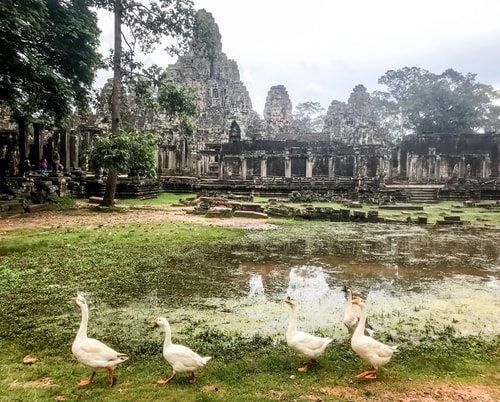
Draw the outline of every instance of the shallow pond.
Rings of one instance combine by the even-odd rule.
[[[500,334],[500,231],[489,228],[393,226],[389,225],[341,224],[314,224],[310,226],[269,228],[249,230],[243,243],[233,249],[220,251],[220,261],[211,258],[189,272],[179,271],[174,274],[166,274],[162,281],[165,286],[153,287],[142,300],[131,308],[149,310],[166,316],[179,328],[197,321],[199,329],[210,327],[229,333],[254,334],[283,336],[288,321],[289,307],[282,301],[288,296],[295,298],[299,306],[299,325],[301,329],[339,338],[347,336],[341,320],[345,303],[342,287],[347,284],[355,294],[367,299],[369,321],[375,330],[398,337],[431,336],[435,331],[452,330],[464,335],[473,334]]]

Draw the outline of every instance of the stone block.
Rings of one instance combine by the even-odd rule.
[[[260,212],[243,210],[238,210],[233,213],[233,217],[243,217],[248,218],[263,219],[267,219],[268,215],[264,213]]]

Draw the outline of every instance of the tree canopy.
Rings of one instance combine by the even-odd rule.
[[[481,84],[476,82],[476,74],[469,73],[464,75],[450,68],[441,74],[435,74],[423,69],[415,67],[406,67],[399,70],[389,70],[380,78],[378,82],[388,87],[388,92],[377,91],[372,95],[381,118],[391,125],[393,130],[399,127],[399,131],[407,130],[418,133],[427,132],[436,132],[453,134],[471,132],[488,131],[499,127],[500,109],[495,103],[500,97],[500,93],[490,85]]]
[[[298,132],[303,134],[312,133],[320,133],[323,129],[325,117],[325,110],[320,103],[308,101],[307,102],[298,103],[293,114],[294,121],[293,122],[294,127]]]
[[[113,168],[147,177],[156,177],[155,167],[156,161],[154,152],[158,144],[160,137],[154,134],[137,131],[125,132],[127,131],[119,131],[118,133],[101,136],[95,138],[95,144],[88,150],[87,155],[93,169],[104,168]]]
[[[96,13],[90,10],[88,0],[11,0],[0,2],[0,90],[0,103],[9,106],[16,115],[26,117],[33,116],[60,121],[70,114],[75,107],[86,108],[96,70],[101,66],[101,57],[98,50],[100,32],[98,28]]]
[[[175,124],[184,135],[192,135],[196,129],[195,120],[199,113],[197,102],[198,88],[185,86],[172,82],[166,70],[154,65],[148,68],[143,69],[141,74],[128,75],[123,79],[122,90],[122,99],[120,111],[123,131],[144,130],[159,134],[166,128],[170,128]],[[104,85],[96,99],[96,113],[104,118],[103,123],[108,123],[111,116],[111,106],[112,86],[109,82]]]

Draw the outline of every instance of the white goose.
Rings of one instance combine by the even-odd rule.
[[[91,375],[88,379],[80,381],[78,385],[83,386],[88,385],[92,383],[97,370],[107,370],[110,382],[110,386],[114,385],[116,381],[116,377],[113,373],[113,369],[120,363],[124,362],[128,359],[127,355],[117,352],[103,343],[95,339],[87,337],[87,328],[89,315],[87,302],[83,296],[77,295],[72,298],[81,309],[82,317],[79,329],[72,345],[72,352],[78,361],[92,369],[93,371]]]
[[[333,340],[331,338],[315,336],[311,334],[297,330],[297,306],[295,300],[289,297],[284,300],[291,308],[289,324],[286,333],[286,337],[287,345],[299,355],[308,359],[298,370],[303,372],[307,371],[310,364],[317,364],[317,358],[324,352],[326,348]]]
[[[159,317],[151,321],[165,332],[165,336],[163,348],[163,355],[166,360],[173,368],[173,372],[171,376],[164,380],[158,380],[157,384],[168,384],[174,379],[177,373],[191,372],[191,377],[190,382],[193,383],[197,380],[195,373],[198,369],[204,366],[213,357],[202,357],[188,347],[178,344],[173,344],[171,338],[171,328],[167,319],[163,317]]]
[[[359,322],[359,318],[355,315],[354,310],[352,304],[352,294],[350,289],[344,286],[343,291],[345,292],[346,302],[344,310],[343,320],[342,320],[344,324],[347,328],[349,333],[349,341]]]
[[[350,341],[359,321],[359,317],[355,314],[352,303],[352,293],[350,288],[345,286],[342,290],[345,294],[346,300],[344,311],[343,320],[342,320],[344,324],[348,330],[349,336],[348,334],[347,342],[351,342]],[[368,336],[372,336],[373,330],[369,324],[365,321],[365,327],[364,334]]]
[[[364,301],[361,298],[357,297],[352,302],[353,304],[357,304],[361,310],[360,320],[351,338],[351,347],[361,359],[372,366],[372,370],[366,371],[356,376],[358,378],[364,378],[375,379],[377,375],[377,369],[390,361],[393,354],[397,351],[397,346],[388,346],[364,334],[367,311]]]

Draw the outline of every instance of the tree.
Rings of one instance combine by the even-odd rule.
[[[142,74],[130,75],[123,81],[122,90],[125,99],[121,104],[122,125],[124,129],[106,136],[98,137],[95,144],[87,154],[93,169],[104,167],[108,169],[108,176],[111,168],[133,174],[139,174],[148,177],[156,177],[154,151],[161,139],[160,135],[165,129],[164,121],[171,124],[175,123],[185,135],[190,135],[196,130],[195,119],[198,115],[197,98],[197,88],[185,87],[169,81],[167,71],[156,66],[141,70]],[[106,83],[103,88],[97,102],[97,115],[109,115],[111,105],[109,101],[111,93],[110,83]]]
[[[302,103],[298,103],[294,111],[293,116],[294,120],[293,124],[295,129],[301,134],[314,133],[320,133],[323,129],[324,123],[326,115],[324,114],[325,110],[320,103],[316,102],[304,102]]]
[[[478,132],[493,126],[498,126],[499,108],[493,103],[500,98],[500,93],[491,86],[475,82],[476,75],[469,73],[465,75],[449,69],[441,74],[434,74],[416,67],[410,68],[406,67],[396,71],[392,70],[388,71],[380,78],[378,82],[388,87],[388,92],[376,92],[372,95],[382,119],[394,126],[399,125],[403,131],[407,130],[418,133],[427,132],[437,132],[454,134],[468,132]]]
[[[154,46],[160,43],[161,39],[169,36],[176,40],[173,44],[168,45],[164,50],[170,54],[178,54],[186,49],[192,36],[194,20],[193,4],[191,0],[150,0],[146,3],[132,0],[94,0],[97,7],[113,12],[114,16],[114,46],[112,58],[113,78],[113,84],[111,130],[113,136],[119,135],[119,129],[121,124],[120,113],[122,81],[122,64],[128,65],[133,70],[137,68],[139,64],[134,61],[136,44],[143,53],[148,53],[154,50]],[[105,193],[101,205],[111,207],[114,203],[114,197],[116,190],[118,166],[109,166]],[[122,26],[126,27],[128,35],[125,40],[127,47],[124,52],[122,48]]]
[[[193,134],[196,128],[195,120],[198,116],[198,87],[183,86],[171,81],[168,71],[155,65],[141,70],[142,72],[124,77],[122,85],[122,100],[120,110],[123,131],[147,131],[158,134],[162,134],[166,128],[170,128],[174,125],[178,126],[182,133],[189,136]],[[96,114],[100,117],[106,119],[111,113],[112,84],[109,82],[104,85],[96,99]],[[109,122],[104,119],[104,123]]]
[[[142,70],[142,74],[130,76],[125,80],[126,96],[129,103],[129,114],[133,115],[143,123],[148,125],[142,127],[155,132],[155,127],[162,126],[162,122],[166,120],[169,125],[173,122],[178,124],[182,133],[189,136],[193,134],[196,128],[195,119],[198,115],[199,111],[198,106],[198,87],[183,86],[172,81],[169,77],[168,71],[155,65]]]
[[[96,13],[89,9],[89,2],[85,0],[12,0],[0,2],[0,90],[0,103],[7,105],[18,118],[27,118],[34,115],[39,119],[51,120],[58,124],[72,113],[75,108],[86,109],[96,70],[101,66],[101,57],[98,52],[99,32]]]
[[[96,137],[94,145],[87,153],[91,166],[95,170],[102,167],[108,169],[112,167],[116,169],[147,177],[155,177],[156,173],[155,168],[155,150],[158,144],[160,138],[158,135],[136,131],[126,132],[121,130],[117,133],[112,133],[108,135]]]

